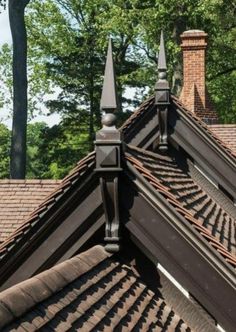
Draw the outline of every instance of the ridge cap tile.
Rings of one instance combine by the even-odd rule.
[[[100,265],[99,268],[93,267],[91,271],[82,278],[78,277],[73,284],[67,284],[65,288],[60,290],[44,301],[26,311],[24,315],[17,319],[14,317],[8,316],[7,326],[2,324],[8,331],[22,331],[49,330],[65,332],[69,329],[85,331],[109,331],[119,329],[129,330],[137,328],[148,329],[158,325],[170,332],[178,325],[181,329],[190,330],[181,317],[166,300],[159,297],[158,292],[152,292],[146,283],[140,277],[136,275],[130,265],[124,264],[119,258],[115,260],[119,269],[110,268],[114,261],[113,259],[107,259],[107,265],[104,272],[104,265]],[[88,250],[96,252],[96,250],[103,251],[103,247],[93,247]],[[97,280],[97,273],[101,276]],[[99,258],[104,258],[103,253]]]
[[[20,317],[36,305],[44,301],[57,294],[61,290],[80,277],[85,273],[89,272],[91,269],[95,268],[98,263],[100,263],[110,256],[110,254],[106,255],[103,246],[97,245],[80,254],[45,271],[5,290],[0,293],[0,317],[3,316],[0,322],[0,328],[11,322],[16,317]],[[74,260],[82,255],[87,260],[90,254],[94,257],[90,261],[91,265],[89,265],[83,260]],[[78,273],[78,264],[87,265],[87,269],[81,273]],[[98,251],[101,252],[96,261],[94,260],[95,256]],[[77,268],[70,262],[76,263]],[[96,262],[96,264],[92,265],[92,262]],[[2,315],[1,307],[4,313]]]
[[[12,321],[14,318],[14,316],[12,312],[6,307],[4,303],[0,301],[0,328],[1,328]]]
[[[70,259],[52,267],[52,270],[58,273],[65,279],[67,284],[72,282],[73,281],[79,276],[77,272],[77,270],[74,265],[75,264],[71,264]],[[81,259],[81,263],[84,265],[85,264]]]
[[[47,287],[52,293],[53,294],[57,292],[58,290],[63,288],[66,284],[67,283],[65,278],[62,275],[62,274],[55,270],[52,270],[52,268],[47,270],[33,277],[34,278],[38,280],[42,283],[47,286]],[[29,280],[28,278],[26,281]]]
[[[4,304],[8,310],[12,313],[14,317],[19,317],[24,313],[26,308],[30,308],[34,306],[35,302],[31,296],[23,291],[18,285],[15,285],[13,289],[9,288],[2,292],[0,300],[0,302]]]
[[[98,246],[93,247],[91,251],[91,252],[88,253],[87,251],[84,252],[79,256],[81,260],[84,260],[88,265],[92,266],[107,258],[112,256],[112,254],[105,251],[104,247],[100,245],[96,245]]]

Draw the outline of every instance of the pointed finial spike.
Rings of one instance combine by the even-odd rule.
[[[110,37],[109,39],[109,43],[108,48],[107,55],[103,85],[102,95],[101,100],[100,107],[102,111],[114,112],[117,108],[116,87],[115,76],[113,60],[112,51],[112,41]]]
[[[167,69],[166,64],[166,57],[165,53],[164,38],[163,31],[161,31],[160,44],[159,54],[158,61],[158,70],[163,71]]]
[[[161,31],[160,45],[158,61],[158,78],[155,87],[155,105],[157,106],[157,110],[159,123],[159,150],[163,151],[163,152],[167,151],[168,147],[168,124],[167,120],[168,116],[168,112],[170,101],[170,93],[169,84],[167,78],[167,73],[166,60],[164,42],[163,31]]]

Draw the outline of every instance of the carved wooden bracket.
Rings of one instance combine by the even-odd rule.
[[[119,203],[119,174],[122,170],[121,163],[122,142],[121,133],[116,129],[110,129],[104,128],[99,132],[97,133],[95,142],[96,148],[96,170],[100,175],[100,184],[103,204],[106,223],[105,234],[105,240],[106,244],[105,249],[110,252],[116,252],[120,250],[120,238],[119,234],[120,228]]]
[[[107,243],[105,249],[110,252],[116,252],[120,250],[120,242],[119,244],[120,238],[119,234],[120,228],[119,203],[118,180],[118,173],[111,173],[101,177],[100,180],[101,190],[103,203],[106,222],[105,235],[105,240]]]
[[[160,134],[159,139],[159,149],[163,151],[166,151],[168,148],[168,134],[167,129],[168,131],[167,120],[168,110],[168,106],[158,106],[157,110],[158,114],[159,124],[159,130]]]

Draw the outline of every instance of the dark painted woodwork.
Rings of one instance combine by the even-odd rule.
[[[158,118],[155,105],[152,108],[143,113],[140,117],[125,133],[124,137],[124,141],[128,144],[134,145],[135,146],[142,147],[146,144],[147,140],[147,136],[154,135],[155,135],[158,130]]]
[[[236,165],[234,161],[225,153],[221,147],[217,145],[209,135],[198,125],[182,111],[172,102],[169,112],[168,119],[168,134],[170,137],[170,142],[173,141],[182,147],[194,160],[197,165],[218,184],[228,191],[231,196],[232,196],[236,202],[236,174],[235,169]],[[159,121],[155,106],[152,106],[142,114],[125,134],[125,142],[132,145],[143,148],[148,148],[155,140],[157,136],[158,126]],[[147,141],[147,136],[150,144],[142,143]]]
[[[181,111],[182,110],[177,109],[175,105],[172,105],[171,114],[168,118],[169,126],[169,131],[171,138],[185,150],[189,154],[193,157],[195,162],[205,173],[210,175],[214,180],[217,183],[226,189],[234,198],[236,201],[236,181],[235,162],[232,161],[213,140]]]
[[[130,238],[125,241],[123,254],[125,259],[128,259],[128,265],[133,265],[142,279],[148,286],[151,290],[160,296],[160,298],[164,298],[169,305],[176,310],[181,317],[193,331],[202,332],[219,332],[216,326],[216,323],[201,306],[194,301],[191,296],[187,298],[166,276],[157,268],[157,264],[153,263],[145,254],[146,250],[136,238],[130,234]]]
[[[54,251],[49,253],[47,261],[44,256],[41,261],[44,262],[34,273],[34,275],[39,273],[49,268],[74,256],[80,249],[93,235],[104,223],[104,214],[102,205],[101,201],[92,195],[87,199],[89,200],[94,198],[93,202],[94,204],[94,210],[86,208],[91,203],[87,201],[85,205],[83,204],[79,205],[77,209],[63,222],[63,225],[54,231],[54,232],[45,242],[44,248],[50,248],[50,243],[52,242],[56,245]],[[41,256],[43,253],[43,249],[39,246],[39,252],[41,249]],[[58,243],[55,241],[58,240]],[[34,256],[34,252],[32,256]]]
[[[100,186],[104,211],[106,223],[105,232],[105,237],[104,239],[106,243],[105,249],[109,252],[116,252],[120,250],[120,234],[119,197],[118,191],[119,185],[119,173],[122,172],[121,158],[122,152],[122,134],[114,126],[108,127],[108,125],[103,125],[103,128],[97,133],[95,142],[96,150],[96,168],[95,170],[100,178]],[[109,114],[105,114],[106,118]]]
[[[101,224],[100,220],[102,212],[102,200],[96,175],[94,181],[88,176],[88,182],[84,181],[83,185],[73,192],[63,197],[63,202],[52,211],[50,216],[47,216],[46,220],[41,219],[41,224],[38,230],[33,235],[29,234],[29,241],[25,240],[24,245],[18,249],[18,251],[11,256],[5,264],[0,267],[0,281],[1,289],[5,289],[11,285],[30,277],[36,273],[50,267],[60,259],[60,255],[65,256],[67,250],[77,243],[74,250],[78,250],[78,240],[82,246],[84,243],[82,237],[88,238],[93,235],[93,229],[90,225],[97,222]],[[77,233],[78,238],[72,236]],[[64,250],[59,249],[64,246]],[[100,212],[96,212],[98,208]]]
[[[157,108],[159,123],[159,142],[158,149],[162,151],[167,151],[168,147],[168,133],[167,122],[168,110],[168,106],[160,106],[160,104]]]
[[[126,222],[126,227],[130,232],[147,250],[150,254],[150,257],[156,264],[158,260],[175,278],[178,281],[202,303],[223,327],[225,327],[229,332],[233,332],[236,325],[236,318],[234,314],[234,308],[236,307],[235,284],[235,272],[229,268],[217,252],[214,251],[202,237],[181,217],[177,213],[156,191],[151,189],[144,181],[132,175],[132,181],[133,182],[122,181],[121,196],[122,211],[125,211],[122,219]],[[133,188],[132,182],[136,184],[138,191]]]
[[[87,223],[88,225],[88,231],[85,232],[84,231],[82,235],[77,232],[71,236],[77,238],[77,242],[72,240],[74,239],[70,238],[67,240],[68,242],[72,241],[73,245],[69,247],[69,245],[67,248],[64,252],[64,254],[59,256],[61,258],[55,263],[57,264],[71,258],[79,253],[89,249],[90,248],[94,245],[98,243],[101,243],[102,235],[104,235],[105,221],[103,209],[97,209],[99,210],[93,212],[86,222],[83,225],[87,227]],[[96,236],[95,236],[98,232],[100,234]],[[61,247],[60,250],[62,249]]]
[[[160,131],[159,140],[159,144],[158,148],[162,151],[167,151],[168,147],[168,132],[167,128],[168,126],[167,121],[168,111],[170,103],[170,90],[169,83],[167,79],[167,72],[166,59],[164,42],[163,31],[161,31],[160,46],[158,58],[158,79],[155,86],[155,104],[157,108],[158,117],[159,121],[159,133]]]
[[[105,236],[106,248],[108,251],[115,252],[120,250],[120,221],[119,204],[118,189],[119,181],[119,176],[114,174],[109,173],[106,177],[100,177],[100,184],[101,188],[104,211],[106,223],[105,232]]]
[[[109,128],[105,126],[96,134],[96,167],[95,171],[100,178],[100,187],[102,199],[105,218],[106,221],[105,234],[106,250],[110,252],[116,252],[120,250],[120,229],[119,202],[118,186],[119,188],[119,173],[122,171],[121,160],[122,149],[121,134],[115,127]]]

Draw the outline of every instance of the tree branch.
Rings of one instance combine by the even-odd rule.
[[[224,75],[228,73],[230,73],[236,70],[236,67],[231,67],[233,68],[229,68],[225,70],[220,72],[213,76],[209,78],[209,81],[211,81],[219,77],[220,76]]]

